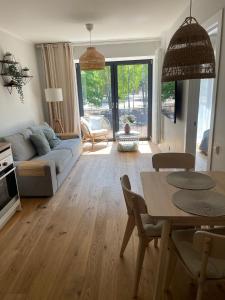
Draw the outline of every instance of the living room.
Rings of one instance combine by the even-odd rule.
[[[140,299],[225,299],[225,208],[225,134],[224,117],[225,35],[223,15],[225,0],[175,0],[113,1],[69,0],[65,2],[24,0],[18,2],[2,3],[0,23],[0,58],[1,72],[0,97],[0,298],[4,300],[13,299]],[[202,47],[200,52],[193,48],[189,60],[199,57],[197,62],[185,65],[187,56],[177,54],[168,62],[169,54],[184,47],[184,38],[189,52],[199,29],[206,40],[206,44],[199,40],[195,45]],[[197,26],[196,31],[187,32],[170,48],[176,34],[193,24]],[[206,49],[212,62],[204,62]],[[199,203],[190,204],[198,198]]]

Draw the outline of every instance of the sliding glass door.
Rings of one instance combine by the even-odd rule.
[[[149,82],[152,80],[149,77],[149,63],[129,62],[129,63],[126,62],[122,63],[117,63],[117,89],[118,95],[118,124],[119,130],[123,130],[124,125],[124,121],[128,115],[130,116],[131,121],[135,121],[131,125],[134,129],[140,133],[140,137],[144,139],[148,139],[150,134],[149,132],[151,119],[150,116],[149,93],[150,87]]]
[[[111,129],[110,138],[114,139],[117,131],[124,129],[124,121],[128,116],[132,120],[131,129],[139,132],[142,139],[149,139],[151,135],[152,79],[152,60],[141,60],[139,61],[128,61],[108,62],[104,70],[98,71],[80,71],[79,64],[76,65],[80,111],[81,116],[94,119],[99,118],[104,118],[109,122]]]
[[[113,138],[113,122],[112,101],[111,74],[111,70],[110,66],[106,66],[104,70],[92,71],[83,71],[79,72],[78,81],[78,88],[80,91],[79,95],[80,109],[80,115],[87,117],[92,118],[92,122],[98,123],[99,118],[104,118],[110,125],[111,130],[110,133],[110,138]]]

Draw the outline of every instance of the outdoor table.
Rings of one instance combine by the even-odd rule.
[[[139,142],[140,133],[137,131],[135,131],[133,130],[126,134],[124,131],[120,131],[116,132],[116,136],[117,146],[118,151],[127,152],[133,151],[137,151]]]

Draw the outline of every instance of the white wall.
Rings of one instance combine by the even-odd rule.
[[[213,150],[216,146],[220,146],[220,153],[216,154],[214,150],[212,156],[212,169],[216,169],[225,170],[225,98],[225,87],[224,83],[225,73],[225,24],[223,21],[223,25],[221,38],[220,65],[218,77],[217,102],[216,107]],[[191,134],[191,128],[186,126],[187,124],[187,119],[193,116],[188,115],[189,83],[193,81],[185,81],[184,84],[186,96],[183,99],[183,113],[177,122],[177,124],[172,124],[168,119],[164,118],[163,135],[163,140],[161,146],[162,150],[168,151],[168,147],[170,146],[171,151],[184,151],[186,148],[186,135]],[[195,0],[193,4],[193,16],[201,23],[203,23],[218,12],[221,9],[225,8],[225,0],[219,0],[215,1],[207,0]],[[187,9],[179,18],[172,28],[168,32],[164,34],[163,41],[164,48],[165,48],[171,36],[178,28],[189,13]]]
[[[43,118],[42,101],[40,91],[39,78],[37,66],[37,63],[34,45],[26,41],[20,39],[16,37],[12,36],[7,33],[0,31],[0,59],[2,59],[4,53],[7,51],[11,52],[22,65],[29,67],[34,77],[23,89],[24,93],[24,104],[22,104],[16,90],[14,90],[11,96],[5,86],[4,88],[2,79],[0,79],[0,136],[3,136],[20,130],[20,129],[33,122],[41,122]]]
[[[108,42],[108,43],[94,45],[92,45],[97,47],[98,51],[102,53],[107,58],[117,58],[128,57],[149,56],[154,56],[155,54],[156,49],[160,47],[162,41],[158,40],[148,41],[140,41],[135,41],[113,42],[112,43]],[[87,46],[88,45],[81,45],[83,46],[75,45],[74,46],[74,58],[78,60],[81,55],[85,50]]]

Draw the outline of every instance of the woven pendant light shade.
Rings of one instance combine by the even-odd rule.
[[[175,33],[172,38],[169,44],[164,60],[162,74],[162,82],[174,81],[179,80],[191,79],[214,78],[215,76],[215,58],[213,48],[208,34],[204,28],[198,23],[196,19],[192,17],[188,17],[181,26]]]
[[[84,53],[81,56],[79,60],[81,70],[100,70],[104,69],[105,65],[105,58],[102,54],[97,51],[95,47],[88,47]]]

